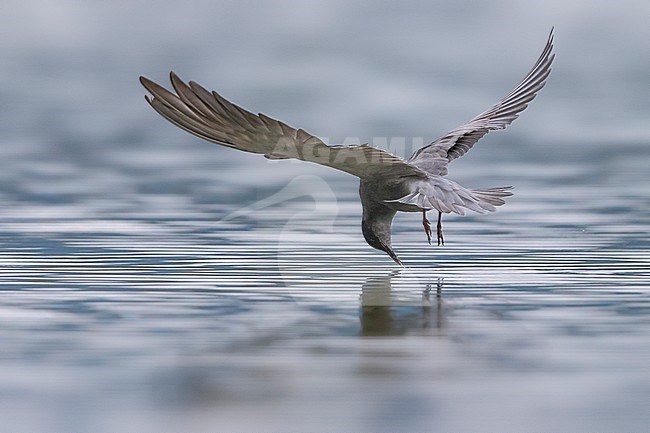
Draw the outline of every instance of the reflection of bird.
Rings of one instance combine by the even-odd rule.
[[[404,274],[396,270],[387,275],[370,277],[363,283],[360,299],[360,312],[361,332],[362,336],[387,336],[402,335],[414,331],[430,328],[434,326],[439,330],[443,328],[444,324],[441,293],[443,282],[442,278],[437,278],[436,287],[435,310],[432,310],[432,302],[430,298],[432,284],[423,282],[415,275]],[[412,290],[395,292],[392,287],[398,284],[403,283]]]
[[[503,129],[517,117],[545,84],[553,58],[553,34],[551,30],[546,46],[531,71],[515,89],[495,105],[466,123],[417,151],[407,161],[367,144],[347,146],[329,146],[316,137],[301,129],[296,129],[263,114],[255,115],[230,102],[215,92],[210,92],[195,82],[184,83],[173,71],[170,78],[176,95],[143,76],[139,80],[154,98],[146,98],[153,108],[168,120],[183,129],[203,139],[243,151],[262,154],[269,159],[285,159],[294,158],[317,163],[349,173],[360,178],[360,195],[363,208],[362,231],[368,245],[385,252],[397,263],[402,264],[391,247],[391,225],[396,212],[422,212],[424,229],[430,244],[431,228],[426,216],[428,210],[438,211],[437,236],[439,244],[444,243],[441,222],[442,213],[455,213],[464,215],[466,209],[481,213],[491,212],[504,203],[503,198],[511,195],[510,186],[484,189],[468,189],[446,178],[448,163],[465,154],[488,131]]]

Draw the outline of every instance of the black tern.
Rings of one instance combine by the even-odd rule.
[[[363,208],[362,233],[368,244],[374,248],[386,252],[397,264],[403,265],[391,245],[391,225],[396,212],[421,212],[424,229],[430,245],[432,232],[426,213],[431,210],[438,211],[437,230],[437,245],[444,245],[441,217],[444,212],[464,215],[467,209],[482,214],[494,211],[505,203],[504,198],[512,195],[511,187],[499,187],[483,189],[468,189],[446,178],[449,163],[467,153],[477,141],[490,131],[503,129],[515,120],[544,86],[554,58],[552,29],[545,48],[529,73],[510,93],[490,108],[426,146],[422,147],[406,160],[368,144],[338,146],[325,144],[322,140],[301,129],[296,129],[261,113],[256,115],[230,102],[216,92],[211,92],[193,81],[186,84],[173,71],[169,74],[175,94],[143,76],[140,81],[153,97],[145,96],[148,103],[168,121],[202,139],[239,150],[263,155],[270,159],[285,159],[294,158],[327,166],[346,172],[360,178],[359,193]]]

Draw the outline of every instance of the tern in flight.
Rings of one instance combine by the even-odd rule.
[[[496,207],[504,204],[504,197],[511,196],[510,187],[470,189],[446,178],[449,163],[469,151],[478,140],[490,131],[503,129],[517,118],[544,85],[550,72],[553,59],[553,30],[551,30],[546,46],[531,70],[510,93],[490,108],[426,146],[422,147],[406,160],[366,144],[352,145],[329,145],[302,129],[296,129],[261,113],[256,115],[234,104],[215,92],[211,92],[194,82],[185,83],[172,71],[170,75],[175,94],[143,76],[139,81],[153,95],[144,97],[156,111],[173,124],[205,140],[242,151],[261,154],[272,160],[294,158],[323,165],[346,172],[360,178],[359,193],[363,209],[362,232],[367,243],[374,248],[386,252],[397,264],[403,265],[391,246],[391,225],[396,212],[421,212],[424,229],[430,244],[432,232],[426,213],[433,210],[438,212],[437,231],[437,244],[444,244],[441,219],[444,212],[464,215],[467,209],[482,214],[495,211]]]

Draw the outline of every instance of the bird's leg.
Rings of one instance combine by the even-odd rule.
[[[427,218],[426,217],[426,210],[422,210],[423,216],[423,224],[425,232],[426,233],[429,245],[431,244],[431,236],[432,232],[430,224]]]
[[[438,246],[443,245],[444,247],[444,241],[442,229],[442,224],[441,220],[442,216],[442,212],[438,212],[437,231],[437,236]]]

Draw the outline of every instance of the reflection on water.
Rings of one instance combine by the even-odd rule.
[[[393,290],[392,280],[402,278],[401,271],[396,270],[385,276],[369,277],[362,286],[360,311],[361,331],[361,336],[386,336],[405,335],[411,331],[424,330],[434,327],[441,331],[443,324],[443,306],[442,295],[443,279],[439,278],[436,284],[427,283],[421,293],[409,293],[410,297]],[[432,295],[432,286],[434,287]]]

